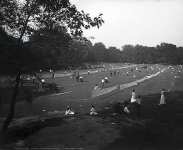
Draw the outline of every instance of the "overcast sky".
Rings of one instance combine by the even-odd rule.
[[[107,46],[115,46],[119,48],[126,44],[141,44],[149,46],[155,46],[162,42],[167,42],[175,44],[178,46],[183,46],[183,0],[72,0],[77,6],[81,11],[81,9],[89,13],[93,16],[103,12],[105,23],[100,29],[95,28],[84,32],[85,37],[95,36],[95,39],[93,42],[103,42]]]

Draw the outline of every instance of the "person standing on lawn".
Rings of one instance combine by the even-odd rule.
[[[104,88],[105,80],[103,78],[101,81],[101,88]]]
[[[136,101],[136,96],[135,89],[132,90],[131,103],[137,102]]]
[[[166,104],[165,91],[166,90],[162,89],[161,92],[160,102],[159,105],[165,105]]]

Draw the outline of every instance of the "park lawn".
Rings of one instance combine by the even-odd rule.
[[[79,112],[82,111],[83,113],[83,108],[87,107],[89,110],[89,108],[92,102],[94,104],[99,102],[97,101],[99,100],[96,101],[91,100],[91,92],[96,83],[100,83],[101,79],[108,75],[109,78],[109,71],[107,72],[100,72],[93,74],[88,75],[84,75],[84,78],[85,82],[81,83],[82,82],[77,82],[73,80],[68,76],[60,78],[51,79],[47,79],[46,82],[52,82],[54,81],[59,86],[63,88],[63,92],[62,90],[61,93],[66,92],[72,92],[70,93],[61,95],[49,96],[44,96],[36,98],[32,104],[31,105],[24,101],[17,103],[16,108],[16,117],[21,117],[29,115],[33,115],[42,114],[42,110],[45,109],[48,111],[60,110],[64,110],[68,104]],[[109,83],[105,85],[105,87],[104,88],[130,82],[136,80],[145,76],[151,73],[154,73],[158,71],[158,68],[153,71],[149,69],[147,70],[143,69],[143,71],[141,72],[135,71],[127,76],[125,72],[130,72],[131,68],[124,68],[121,70],[122,74],[123,75],[117,75],[110,78],[109,79]],[[133,78],[133,74],[136,74],[136,78]],[[6,111],[8,106],[7,105],[4,108]],[[79,106],[80,107],[75,108],[75,106]],[[159,67],[163,68],[163,65]],[[139,65],[140,69],[141,65]],[[154,64],[154,68],[156,68],[155,66]],[[99,101],[103,101],[104,100],[100,100]],[[1,115],[3,114],[2,112]]]
[[[113,122],[115,121],[119,121],[119,118],[116,120],[112,117],[105,116],[105,119],[100,117],[91,117],[85,114],[89,112],[91,103],[92,105],[93,103],[98,111],[103,111],[105,107],[113,105],[117,102],[122,102],[130,98],[132,88],[129,88],[122,91],[116,91],[103,96],[98,97],[93,99],[83,99],[88,97],[87,88],[89,84],[91,89],[95,81],[91,80],[97,78],[94,76],[99,76],[98,78],[102,77],[104,73],[99,73],[88,76],[89,82],[80,83],[76,83],[76,86],[72,86],[72,90],[75,90],[73,94],[69,95],[49,96],[44,96],[39,98],[34,101],[32,105],[30,111],[30,105],[25,108],[25,104],[21,103],[17,104],[17,114],[28,113],[32,111],[31,115],[34,115],[44,113],[40,110],[45,109],[48,111],[59,110],[64,110],[67,105],[71,105],[73,109],[81,114],[81,117],[77,118],[72,118],[67,120],[59,125],[52,126],[46,127],[35,133],[25,138],[26,145],[37,146],[47,146],[71,147],[81,147],[85,149],[110,149],[114,148],[115,149],[126,148],[130,146],[129,141],[125,141],[124,129],[128,131],[127,129],[136,129],[133,123],[129,123],[125,126],[126,121],[122,120],[122,125]],[[135,87],[137,93],[144,96],[142,97],[143,115],[144,119],[152,119],[157,109],[157,105],[159,101],[160,95],[160,89],[164,88],[170,91],[168,102],[172,103],[174,100],[180,102],[179,105],[174,105],[173,109],[169,106],[167,116],[166,117],[162,116],[168,125],[167,125],[166,129],[169,128],[169,122],[167,123],[168,117],[173,111],[178,110],[179,115],[183,113],[181,109],[182,103],[181,101],[183,97],[181,90],[183,87],[183,74],[176,71],[172,72],[170,68],[156,77],[139,84],[139,85]],[[153,146],[147,142],[139,141],[139,143],[135,143],[135,145],[141,146],[140,143],[148,149],[149,149]],[[182,134],[178,132],[180,128],[177,128],[175,132],[178,136],[178,143],[180,144]],[[68,80],[63,80],[67,77],[55,79],[58,80],[60,79],[64,81],[59,83],[67,82],[71,82],[68,76]],[[157,126],[153,126],[153,130],[159,130]],[[181,78],[174,78],[178,73]],[[142,140],[143,137],[134,136]],[[136,133],[131,132],[133,133],[130,137],[126,137],[128,139]],[[117,82],[123,83],[124,79]],[[160,145],[154,145],[155,149]],[[128,78],[125,78],[126,82],[128,82]],[[135,149],[132,145],[130,149]],[[126,128],[121,128],[123,125]],[[120,142],[122,139],[125,142]],[[172,114],[171,117],[175,117]],[[69,90],[70,86],[67,90],[65,91]],[[144,73],[148,74],[149,72]]]
[[[171,145],[166,146],[166,140],[168,141],[172,140],[168,131],[163,131],[169,129],[171,120],[174,116],[174,111],[180,114],[183,114],[183,110],[181,108],[183,105],[181,98],[183,98],[183,94],[180,91],[180,86],[183,86],[183,85],[179,82],[183,80],[183,77],[177,79],[173,87],[170,81],[175,80],[174,74],[170,74],[170,69],[157,77],[144,82],[139,85],[135,88],[139,94],[143,95],[142,104],[143,112],[142,116],[148,120],[153,118],[156,110],[157,110],[157,105],[159,101],[160,94],[159,93],[160,89],[163,88],[170,89],[171,91],[168,99],[168,103],[172,103],[174,100],[178,101],[178,104],[174,104],[173,106],[169,105],[166,112],[160,117],[161,121],[159,124],[165,124],[165,129],[161,127],[160,129],[155,125],[150,125],[150,129],[148,129],[148,133],[147,137],[151,140],[143,141],[144,134],[144,130],[135,126],[136,122],[132,120],[127,122],[123,120],[121,125],[115,122],[119,122],[119,118],[116,120],[107,116],[103,119],[96,117],[91,118],[91,117],[84,115],[80,118],[74,118],[70,120],[66,120],[66,124],[54,127],[45,128],[27,138],[25,143],[28,145],[48,147],[49,146],[54,146],[70,148],[74,147],[77,148],[81,147],[85,149],[118,149],[125,148],[136,149],[142,147],[146,149],[150,149],[154,146],[154,149],[161,148],[172,149]],[[98,97],[98,98],[91,100],[91,103],[95,103],[97,109],[102,111],[105,106],[112,105],[117,102],[121,102],[127,100],[130,96],[131,88],[110,95]],[[177,142],[180,148],[182,134],[178,133],[178,128],[174,131],[176,132],[178,141]],[[162,135],[162,137],[158,140],[162,140],[162,144],[156,140],[156,135]],[[179,125],[175,126],[179,128],[182,123],[182,119]],[[77,107],[74,102],[73,107],[77,110]],[[153,138],[151,139],[152,134],[155,134]],[[132,140],[133,144],[131,144],[129,140]],[[165,134],[169,134],[167,138]],[[173,142],[173,146],[177,145]],[[177,120],[173,120],[177,123]],[[160,139],[164,137],[164,140]],[[174,139],[176,136],[174,134]],[[85,112],[86,114],[87,108]],[[136,128],[138,129],[136,132]],[[138,142],[134,141],[137,140]],[[137,134],[138,132],[139,136]]]

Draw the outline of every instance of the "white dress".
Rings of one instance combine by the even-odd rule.
[[[125,108],[124,106],[124,111],[125,113],[130,114],[130,112],[127,106]]]
[[[69,109],[65,111],[65,115],[74,115],[75,113]]]
[[[90,111],[90,115],[97,115],[98,114],[95,109],[95,108],[92,107]]]
[[[95,85],[94,90],[96,90],[100,87],[96,86]]]
[[[165,96],[163,92],[161,93],[160,104],[159,105],[167,104],[166,103],[165,98]]]
[[[136,96],[135,92],[132,92],[131,103],[137,102],[136,101]]]

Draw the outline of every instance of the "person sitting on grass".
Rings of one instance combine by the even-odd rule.
[[[98,114],[95,109],[93,105],[91,105],[90,114],[91,115],[97,115]]]
[[[94,90],[97,90],[99,87],[97,83],[94,88]]]
[[[104,79],[105,83],[108,83],[109,81],[108,77],[105,77]]]
[[[67,106],[67,108],[65,112],[65,115],[74,115],[75,114],[74,111],[73,112],[69,106]]]
[[[130,114],[130,110],[129,107],[130,109],[130,105],[129,101],[125,101],[123,104],[123,112],[127,114]]]
[[[129,111],[128,106],[125,106],[123,110],[126,114],[130,114],[130,109]]]
[[[160,102],[159,105],[165,105],[166,104],[165,93],[165,89],[162,89],[161,92]]]
[[[84,80],[82,76],[80,76],[79,79],[80,82],[84,82]]]
[[[141,102],[140,98],[141,99],[139,95],[136,99],[136,101],[132,103],[131,102],[128,104],[124,105],[123,110],[123,112],[127,113],[125,114],[130,114],[134,116],[140,117],[141,115],[141,105],[140,100]]]

